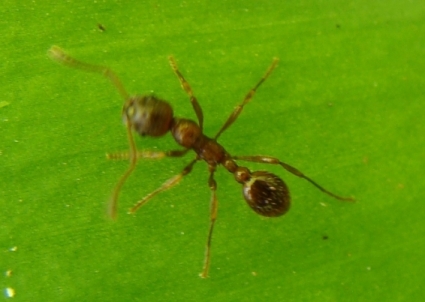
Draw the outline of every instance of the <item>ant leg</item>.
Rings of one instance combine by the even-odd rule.
[[[190,149],[186,149],[182,150],[160,151],[152,151],[146,150],[140,151],[136,151],[136,155],[137,159],[145,158],[152,159],[161,159],[165,157],[181,157],[185,155],[189,150]],[[121,152],[107,153],[107,159],[112,160],[124,160],[129,159],[130,155],[128,151],[125,151]]]
[[[241,112],[246,104],[252,99],[255,93],[258,88],[269,76],[278,63],[278,59],[276,58],[275,57],[271,65],[268,69],[266,73],[254,87],[248,93],[245,97],[241,104],[238,105],[231,114],[225,123],[218,132],[213,139],[217,140],[220,135],[235,122]]]
[[[129,213],[133,213],[135,212],[153,197],[159,193],[168,189],[178,184],[182,178],[191,172],[194,165],[198,160],[198,158],[196,158],[190,162],[182,171],[181,173],[173,177],[168,180],[160,187],[147,195],[142,199],[135,204],[129,211]]]
[[[317,188],[323,192],[339,200],[344,201],[348,201],[352,202],[356,200],[352,197],[342,197],[335,194],[327,190],[305,175],[297,169],[283,162],[276,158],[265,156],[232,156],[232,159],[237,160],[249,161],[253,162],[264,163],[269,164],[280,165],[286,170],[294,175],[305,179]]]
[[[184,91],[189,95],[190,99],[190,101],[197,116],[197,117],[201,131],[202,131],[203,127],[203,112],[196,98],[193,93],[191,86],[189,84],[183,76],[178,69],[177,64],[174,58],[175,57],[169,56],[169,60],[171,67],[178,78]]]
[[[216,168],[215,166],[209,166],[210,174],[208,184],[210,188],[211,192],[210,211],[210,224],[205,254],[203,269],[202,273],[200,275],[201,278],[205,278],[208,277],[209,265],[210,267],[211,247],[212,235],[215,222],[217,217],[218,203],[216,195],[216,191],[217,185],[215,180],[214,175]]]
[[[100,74],[108,78],[111,82],[117,89],[123,98],[126,100],[130,97],[129,96],[123,85],[116,74],[109,68],[104,66],[91,64],[80,61],[70,56],[63,51],[59,46],[53,46],[49,49],[48,53],[51,59],[63,65],[82,70],[86,71]]]

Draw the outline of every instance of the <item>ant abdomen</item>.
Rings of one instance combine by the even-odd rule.
[[[128,99],[123,108],[123,118],[125,122],[129,121],[134,130],[142,136],[151,136],[156,137],[165,135],[170,130],[173,119],[173,109],[168,103],[152,95],[146,96],[133,96]]]
[[[257,213],[263,216],[272,217],[280,216],[286,213],[290,207],[290,197],[288,188],[281,178],[271,173],[264,171],[256,171],[251,173],[250,179],[243,183],[243,195],[249,206]]]

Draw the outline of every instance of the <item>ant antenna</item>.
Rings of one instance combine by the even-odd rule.
[[[117,89],[125,101],[129,99],[129,95],[125,89],[123,85],[116,74],[112,70],[107,67],[99,65],[89,64],[75,59],[67,54],[58,46],[54,45],[49,49],[48,53],[51,59],[63,65],[74,68],[86,71],[100,74],[108,78]]]
[[[127,121],[127,134],[129,145],[129,162],[130,162],[129,166],[125,172],[121,177],[115,187],[112,194],[111,198],[109,202],[108,211],[109,216],[115,220],[117,211],[117,203],[119,194],[123,185],[135,168],[137,163],[137,152],[134,140],[132,133],[132,127],[130,121]]]
[[[113,85],[118,91],[125,101],[129,100],[130,97],[117,75],[110,69],[104,66],[85,63],[74,58],[65,53],[59,46],[53,46],[49,49],[48,53],[51,59],[63,65],[73,68],[89,72],[97,73],[102,75],[109,79]],[[109,216],[114,219],[116,218],[117,208],[117,202],[120,190],[127,179],[131,174],[135,168],[137,163],[137,152],[132,132],[132,125],[130,121],[126,119],[127,136],[129,144],[129,166],[116,185],[113,191],[111,198],[109,202],[108,211]]]

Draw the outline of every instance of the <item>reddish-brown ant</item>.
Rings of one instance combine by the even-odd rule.
[[[217,185],[214,176],[217,166],[222,165],[229,171],[242,186],[242,193],[249,206],[257,213],[264,216],[273,217],[280,216],[286,213],[290,206],[290,197],[288,188],[281,178],[269,172],[263,171],[250,171],[247,167],[238,166],[234,160],[239,160],[278,165],[295,175],[305,179],[323,192],[339,200],[346,201],[354,201],[354,198],[337,196],[316,183],[297,169],[273,157],[265,156],[231,156],[217,141],[218,137],[233,124],[240,114],[245,106],[253,97],[259,86],[266,80],[277,64],[278,59],[274,59],[266,73],[260,80],[248,93],[243,100],[234,110],[221,128],[213,138],[207,137],[203,132],[203,112],[190,86],[178,69],[174,57],[169,57],[171,67],[178,78],[184,91],[188,94],[191,103],[198,119],[198,123],[189,119],[174,117],[171,105],[153,95],[142,95],[131,96],[127,93],[119,79],[111,69],[103,66],[89,64],[75,59],[68,55],[57,46],[53,46],[49,51],[51,58],[60,63],[78,69],[101,74],[108,78],[117,89],[125,101],[122,111],[123,120],[126,125],[129,145],[129,152],[111,154],[107,157],[114,159],[129,159],[130,163],[129,167],[119,180],[114,189],[109,204],[109,213],[112,217],[116,217],[118,196],[124,183],[133,171],[139,158],[150,158],[157,159],[165,157],[180,157],[186,154],[189,150],[193,150],[196,154],[195,158],[183,169],[181,173],[171,178],[160,187],[146,196],[135,204],[130,210],[132,214],[155,195],[176,185],[186,175],[190,173],[195,163],[202,159],[208,164],[209,174],[208,184],[211,191],[210,212],[210,223],[206,247],[206,252],[201,277],[207,277],[210,264],[211,240],[214,226],[217,216],[217,208],[218,204],[216,194]],[[183,149],[164,152],[152,151],[137,151],[134,140],[132,130],[143,136],[161,137],[170,131],[176,141]]]

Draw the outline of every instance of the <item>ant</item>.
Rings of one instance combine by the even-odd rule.
[[[157,194],[173,187],[180,182],[182,178],[191,172],[193,167],[198,161],[203,160],[207,163],[209,172],[208,185],[211,191],[210,208],[210,221],[203,267],[200,277],[207,278],[210,265],[212,233],[217,216],[218,203],[216,195],[217,184],[214,178],[217,166],[221,165],[234,176],[235,180],[242,185],[242,193],[249,206],[258,214],[269,217],[276,217],[284,214],[290,209],[290,197],[288,188],[281,178],[267,171],[251,171],[245,167],[237,165],[236,160],[279,165],[289,172],[308,181],[317,188],[328,195],[342,201],[354,201],[353,197],[341,197],[327,190],[295,168],[273,157],[265,156],[232,156],[217,141],[221,134],[225,131],[236,121],[246,104],[250,102],[260,85],[267,79],[278,63],[279,59],[275,58],[263,77],[248,93],[243,100],[234,110],[214,137],[210,138],[203,133],[203,112],[189,84],[178,69],[175,59],[170,55],[169,62],[183,89],[187,94],[197,117],[198,123],[190,119],[174,117],[171,104],[152,95],[140,95],[130,96],[119,79],[113,71],[107,67],[89,64],[75,59],[67,54],[60,47],[54,46],[49,50],[50,57],[59,63],[74,68],[103,75],[111,81],[125,101],[122,111],[123,120],[126,127],[129,146],[129,152],[108,154],[109,159],[129,159],[129,166],[114,188],[109,203],[109,214],[112,218],[116,218],[118,196],[123,185],[135,168],[138,160],[144,158],[159,159],[165,157],[182,157],[192,149],[196,154],[195,158],[187,164],[179,174],[169,179],[158,188],[139,201],[129,210],[130,214],[135,212]],[[167,151],[137,151],[133,136],[133,130],[142,136],[161,137],[170,131],[174,139],[183,149]]]

